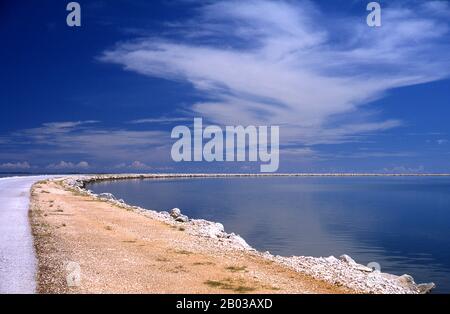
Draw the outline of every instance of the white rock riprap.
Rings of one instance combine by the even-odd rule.
[[[170,216],[176,220],[174,221],[181,222],[188,222],[189,220],[188,216],[182,214],[180,209],[178,208],[173,208],[170,212]]]
[[[366,293],[401,294],[416,294],[429,292],[434,286],[434,284],[416,284],[410,275],[406,275],[410,279],[406,281],[404,276],[397,276],[373,270],[363,265],[357,264],[356,262],[350,263],[346,261],[338,259],[332,256],[324,258],[322,257],[318,258],[305,256],[300,256],[286,257],[277,256],[268,258],[285,265],[297,271],[308,274],[317,279],[326,281],[335,285],[344,286],[359,292]]]
[[[427,293],[435,287],[434,283],[417,284],[411,276],[407,275],[398,276],[381,272],[364,265],[359,264],[347,255],[341,255],[339,259],[333,256],[325,257],[295,256],[289,257],[275,256],[267,252],[262,253],[254,249],[241,237],[233,233],[226,233],[222,224],[201,219],[190,219],[178,208],[174,208],[168,212],[160,212],[126,204],[121,200],[117,200],[111,193],[104,193],[97,195],[85,189],[86,184],[100,181],[111,180],[157,178],[207,177],[247,176],[241,174],[237,175],[231,174],[147,174],[143,175],[129,174],[115,175],[72,176],[62,180],[66,187],[88,196],[105,201],[129,210],[133,210],[150,218],[159,220],[171,225],[181,227],[188,233],[208,240],[212,245],[219,246],[223,251],[232,250],[238,250],[256,255],[317,279],[339,286],[343,286],[361,293],[392,294],[416,294]],[[250,176],[264,176],[262,175],[246,175]]]

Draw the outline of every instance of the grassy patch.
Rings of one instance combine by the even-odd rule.
[[[138,241],[136,240],[125,240],[121,242],[125,243],[135,243]]]
[[[240,281],[236,283],[237,282],[234,282],[230,279],[225,279],[221,281],[213,280],[208,280],[203,283],[213,288],[228,290],[231,290],[238,293],[245,293],[250,292],[256,290],[256,288],[245,285]]]
[[[215,265],[215,263],[211,262],[194,262],[193,265],[196,266],[211,265]]]
[[[229,266],[225,268],[227,270],[233,272],[241,272],[246,271],[247,267],[248,266]]]
[[[206,280],[208,281],[203,282],[207,285],[214,288],[224,288],[222,287],[226,286],[228,287],[229,286],[225,283],[218,281],[210,280]]]
[[[245,293],[250,292],[256,290],[256,288],[246,286],[242,286],[240,285],[233,289],[236,292],[241,293]]]
[[[186,271],[183,265],[177,265],[179,266],[175,266],[175,272],[186,272]]]
[[[168,270],[169,272],[174,273],[187,272],[187,270],[181,265],[177,265],[179,266],[176,266],[172,269]]]
[[[185,250],[179,250],[175,251],[175,253],[180,254],[189,255],[193,254],[192,252]]]
[[[105,229],[109,231],[112,231],[114,229],[110,226],[105,226]]]
[[[281,290],[281,288],[273,286],[263,286],[264,289],[273,290],[273,291],[277,291]]]
[[[45,237],[43,238],[51,237],[52,234],[49,232],[45,232],[47,233],[43,232],[37,235],[40,237]]]

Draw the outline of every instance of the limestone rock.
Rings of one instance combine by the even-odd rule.
[[[175,218],[175,221],[180,222],[188,222],[189,220],[189,218],[185,215],[180,214],[179,216]]]
[[[356,263],[351,257],[345,254],[344,254],[340,256],[339,259],[344,262],[356,269],[360,271],[367,272],[373,272],[373,269],[369,267]]]
[[[344,254],[339,257],[340,260],[345,262],[350,265],[354,265],[357,263],[348,255]]]
[[[169,213],[170,213],[170,216],[176,219],[177,217],[181,216],[181,210],[178,208],[175,208],[171,209]]]
[[[356,264],[355,267],[358,270],[365,272],[372,272],[375,270],[371,268],[360,264]]]
[[[403,275],[398,277],[397,280],[402,284],[407,286],[410,285],[414,285],[415,283],[413,277],[407,274],[405,274]]]
[[[335,256],[330,256],[323,259],[325,260],[325,261],[329,263],[334,263],[338,261],[339,260],[334,257]]]
[[[102,193],[98,195],[100,196],[98,197],[105,199],[112,200],[116,200],[115,196],[113,194],[109,193]]]
[[[424,294],[430,293],[430,292],[434,287],[435,289],[435,285],[432,281],[431,283],[427,283],[419,284],[418,283],[417,288],[419,292],[419,293]]]

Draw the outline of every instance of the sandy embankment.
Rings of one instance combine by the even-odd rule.
[[[399,277],[371,271],[351,260],[339,260],[333,257],[325,258],[299,257],[288,258],[262,253],[252,249],[240,237],[225,233],[219,224],[201,220],[191,220],[187,222],[177,222],[166,213],[159,213],[127,205],[118,201],[101,198],[81,188],[86,181],[123,178],[130,176],[96,176],[43,181],[33,187],[30,210],[31,221],[38,261],[37,291],[47,293],[97,293],[101,292],[172,293],[315,293],[422,293],[425,286],[416,285],[410,277]],[[67,264],[74,261],[80,268],[80,286],[67,287]],[[139,179],[144,176],[132,176]]]
[[[32,227],[39,264],[37,277],[38,293],[93,292],[203,293],[245,292],[264,293],[343,293],[349,290],[322,282],[238,249],[227,249],[212,243],[211,239],[190,235],[184,228],[182,222],[171,225],[136,212],[87,196],[63,188],[61,181],[37,183],[33,188],[30,211]],[[80,264],[81,278],[79,287],[66,287],[66,265],[69,261]]]

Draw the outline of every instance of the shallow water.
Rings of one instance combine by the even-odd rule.
[[[223,223],[227,232],[239,233],[250,245],[259,250],[287,256],[299,255],[325,256],[347,254],[363,265],[373,261],[381,265],[382,271],[400,275],[404,273],[410,274],[419,282],[434,281],[437,285],[435,292],[450,293],[450,177],[274,177],[252,178],[148,179],[96,183],[88,187],[97,193],[109,192],[131,204],[155,210],[169,210],[174,207],[178,207],[191,218],[202,218]]]

